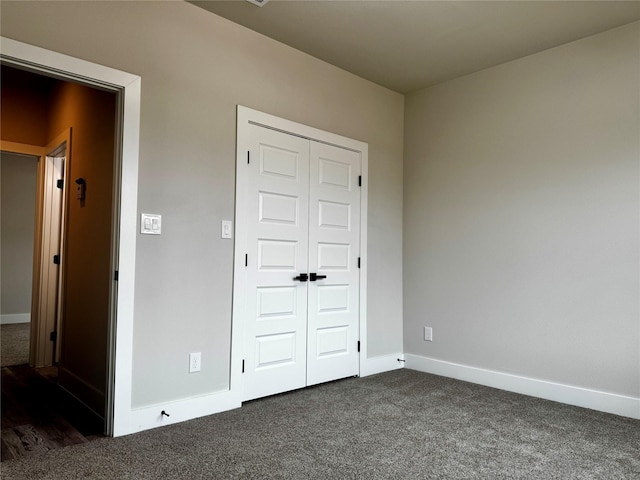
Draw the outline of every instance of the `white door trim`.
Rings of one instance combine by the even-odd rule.
[[[242,320],[247,292],[245,288],[246,282],[245,257],[248,234],[247,224],[248,208],[246,200],[245,187],[248,181],[247,170],[243,167],[247,161],[247,147],[249,143],[249,125],[253,124],[324,143],[359,152],[361,156],[361,172],[362,176],[360,218],[360,246],[361,270],[359,291],[360,297],[360,319],[359,326],[361,370],[363,361],[367,358],[367,237],[368,157],[368,144],[363,142],[321,130],[238,105],[237,110],[236,187],[233,302],[230,389],[236,402],[240,403],[242,394],[242,365],[244,342],[244,328]]]
[[[117,436],[133,432],[131,405],[134,303],[138,168],[140,122],[141,78],[135,75],[6,38],[0,36],[0,54],[3,62],[64,79],[72,79],[88,85],[116,92],[118,96],[118,132],[116,150],[120,155],[115,164],[115,195],[113,237],[115,249],[112,262],[119,272],[119,280],[112,290],[111,331],[109,373],[107,389],[107,433]]]

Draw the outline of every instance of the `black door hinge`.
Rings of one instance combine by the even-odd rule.
[[[58,179],[56,183],[56,187],[59,189],[63,189],[64,185],[64,179]]]
[[[247,164],[250,164],[250,151],[247,151]]]
[[[362,177],[361,174],[358,178],[358,186],[360,186],[361,188],[362,184]]]
[[[362,258],[358,257],[357,264],[358,268],[361,268],[361,259]]]
[[[248,254],[245,254],[245,267],[249,266],[248,265]]]
[[[50,334],[50,341],[56,341],[57,339],[57,333],[56,331],[52,331]]]
[[[245,361],[243,358],[242,363],[242,373],[246,372],[245,371]]]
[[[114,275],[114,281],[118,281],[119,279],[119,271],[117,270],[115,270]]]
[[[357,341],[357,352],[360,352],[360,341]]]
[[[61,255],[57,254],[53,256],[53,263],[56,265],[60,265],[60,256]]]

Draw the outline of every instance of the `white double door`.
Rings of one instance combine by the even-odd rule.
[[[248,400],[359,374],[359,275],[360,199],[359,177],[361,166],[360,153],[317,142],[251,124],[248,164],[248,209],[246,273],[246,291],[243,375],[243,400]]]

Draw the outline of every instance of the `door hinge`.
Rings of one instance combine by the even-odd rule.
[[[361,174],[358,178],[358,186],[360,186],[361,188],[362,184],[362,177]]]
[[[361,268],[361,259],[362,258],[358,257],[357,262],[357,267],[360,268]]]
[[[114,275],[114,281],[118,281],[119,279],[119,271],[117,270],[115,270]]]
[[[60,265],[60,256],[61,255],[57,254],[53,256],[53,263],[56,265]]]
[[[248,265],[248,254],[245,254],[245,267],[249,266]]]
[[[56,341],[57,339],[57,333],[56,331],[52,331],[51,333],[50,331],[50,341]]]
[[[64,179],[58,179],[56,183],[56,187],[59,189],[63,189],[64,185]]]
[[[247,151],[247,164],[250,164],[250,151]]]
[[[245,361],[243,358],[242,363],[242,373],[246,372],[245,371]]]
[[[357,341],[357,352],[360,352],[360,341]]]

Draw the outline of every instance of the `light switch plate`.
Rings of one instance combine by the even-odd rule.
[[[141,227],[140,233],[142,234],[161,235],[161,215],[155,214],[151,214],[141,213]]]
[[[424,340],[427,341],[433,341],[433,332],[432,327],[429,327],[425,326],[424,329]]]
[[[226,239],[231,239],[232,237],[232,221],[222,220],[221,225],[221,238]]]

